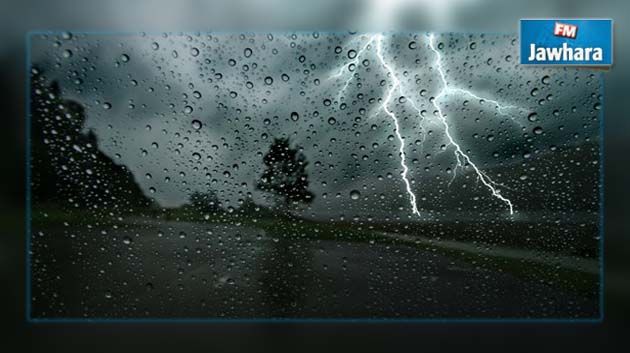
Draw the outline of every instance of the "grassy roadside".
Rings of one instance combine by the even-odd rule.
[[[460,250],[456,250],[441,246],[437,243],[431,246],[405,241],[398,241],[398,243],[416,247],[422,250],[430,252],[435,252],[453,259],[461,260],[481,269],[486,269],[508,274],[516,277],[573,292],[578,293],[589,298],[596,298],[599,294],[599,275],[582,271],[560,267],[538,262],[531,261],[524,259],[520,260],[504,257],[499,254],[494,255],[482,254],[471,251]]]

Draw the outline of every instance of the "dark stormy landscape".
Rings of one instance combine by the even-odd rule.
[[[602,103],[600,74],[578,68],[520,67],[516,35],[401,33],[150,33],[112,34],[59,32],[30,35],[30,172],[29,313],[32,319],[588,319],[600,318],[600,131]]]

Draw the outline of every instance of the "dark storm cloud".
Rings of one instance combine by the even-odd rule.
[[[318,215],[346,213],[375,215],[407,214],[410,208],[400,175],[399,142],[394,137],[394,125],[380,107],[392,80],[378,60],[374,42],[363,52],[352,73],[348,68],[350,51],[360,52],[372,34],[300,33],[255,34],[205,33],[119,35],[63,34],[34,37],[33,61],[42,64],[50,79],[61,80],[65,95],[82,103],[87,109],[86,129],[95,131],[101,142],[99,147],[116,161],[129,167],[145,191],[154,186],[158,191],[152,196],[165,207],[183,204],[193,191],[216,190],[225,205],[235,205],[250,192],[258,203],[267,203],[254,188],[261,171],[261,159],[274,137],[289,137],[294,145],[301,147],[309,162],[310,187],[317,196],[308,213]],[[593,108],[584,105],[598,88],[598,82],[586,72],[538,68],[525,70],[517,65],[515,37],[504,35],[473,35],[459,34],[438,36],[448,83],[518,108],[503,116],[488,102],[457,95],[449,96],[444,107],[454,135],[478,165],[491,174],[496,165],[519,165],[524,151],[571,143],[566,133],[550,133],[560,126],[573,134],[584,121],[571,116],[591,116]],[[443,89],[425,33],[394,33],[384,39],[384,55],[399,77],[405,97],[398,93],[390,105],[400,121],[414,191],[439,187],[456,172],[452,147],[447,144],[430,99]],[[515,189],[526,188],[514,175],[499,180]],[[479,190],[446,190],[471,199]],[[590,137],[597,136],[596,123],[580,133]],[[354,202],[349,195],[352,190],[361,191],[361,202]],[[532,140],[534,127],[545,129],[545,135]],[[405,99],[411,99],[424,114],[419,115]],[[420,206],[432,209],[432,202],[420,200]],[[200,130],[193,126],[194,119],[202,123]],[[290,118],[293,111],[300,116],[296,121]],[[492,200],[488,190],[482,200]],[[527,120],[533,111],[538,119]]]

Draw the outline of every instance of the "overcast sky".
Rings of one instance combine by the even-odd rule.
[[[267,33],[75,34],[59,34],[33,37],[32,60],[43,68],[51,80],[59,80],[65,97],[81,102],[87,109],[86,129],[92,129],[100,139],[99,148],[118,163],[128,166],[145,192],[152,186],[158,191],[150,195],[164,206],[180,206],[192,191],[215,190],[225,204],[234,206],[250,192],[258,203],[268,203],[254,185],[262,172],[262,157],[275,137],[289,137],[293,145],[301,147],[309,162],[310,188],[317,198],[307,213],[322,216],[332,215],[380,217],[394,213],[408,217],[410,210],[409,197],[401,177],[400,142],[395,136],[393,122],[381,106],[394,80],[377,58],[376,41],[366,47],[372,33],[298,32]],[[540,157],[553,145],[575,145],[598,135],[597,122],[592,122],[594,102],[599,89],[599,77],[586,70],[519,67],[516,35],[492,34],[445,34],[435,37],[450,86],[464,89],[514,107],[500,114],[493,104],[455,93],[444,97],[440,105],[448,119],[452,135],[474,162],[494,180],[507,186],[503,193],[517,200],[519,193],[531,192],[532,186],[517,176],[527,173],[525,152],[537,151]],[[383,58],[395,72],[403,93],[396,91],[388,107],[399,120],[413,192],[417,195],[420,211],[449,207],[440,199],[464,198],[464,205],[484,203],[489,210],[505,211],[505,204],[492,197],[490,190],[478,183],[471,168],[455,170],[455,157],[430,100],[443,88],[437,69],[435,53],[429,48],[427,33],[388,33],[382,38]],[[503,164],[524,172],[497,176],[492,170]],[[359,190],[360,198],[354,201],[349,193]],[[361,54],[355,61],[353,52]],[[418,114],[411,102],[423,113]],[[290,119],[294,111],[299,117]]]

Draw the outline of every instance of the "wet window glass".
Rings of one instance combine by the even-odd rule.
[[[29,256],[30,316],[41,319],[159,318],[256,319],[280,318],[301,319],[597,318],[600,311],[600,173],[601,75],[595,71],[577,68],[523,67],[519,63],[516,35],[401,33],[188,33],[88,34],[64,32],[35,34],[30,37],[30,233]]]

